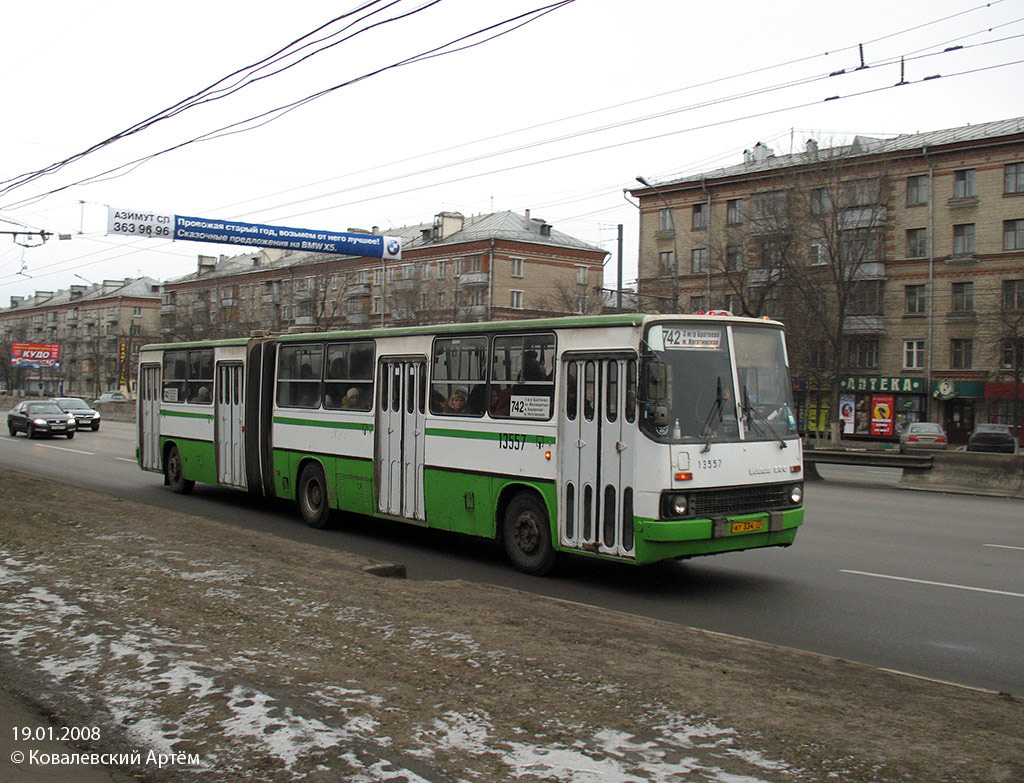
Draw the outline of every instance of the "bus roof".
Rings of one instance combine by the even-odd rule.
[[[441,335],[474,332],[494,332],[567,328],[593,328],[619,326],[639,326],[648,320],[684,318],[688,320],[705,321],[722,321],[769,325],[781,327],[781,323],[773,320],[730,315],[684,314],[657,314],[625,313],[621,314],[587,315],[466,323],[451,323],[404,327],[382,327],[348,330],[335,330],[320,332],[293,332],[265,335],[281,342],[304,342],[312,339],[345,340],[389,336],[424,335],[437,334]],[[139,350],[167,350],[197,347],[215,347],[247,345],[251,338],[234,338],[229,339],[175,343],[162,343],[145,345]]]

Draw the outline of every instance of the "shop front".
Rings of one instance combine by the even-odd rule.
[[[888,376],[858,376],[844,376],[840,380],[840,417],[844,437],[891,441],[896,441],[904,428],[910,423],[923,420],[927,412],[926,385],[924,377]]]
[[[980,406],[985,396],[985,383],[981,381],[938,379],[933,384],[931,392],[939,407],[938,419],[946,431],[950,446],[966,444],[977,422],[983,421],[979,417],[982,413]]]

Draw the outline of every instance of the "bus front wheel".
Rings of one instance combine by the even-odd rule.
[[[535,496],[528,494],[520,494],[513,499],[506,509],[503,525],[503,533],[505,548],[514,567],[523,572],[536,575],[543,575],[549,572],[554,564],[556,556],[551,541],[549,520],[545,507]]]
[[[176,494],[189,495],[193,490],[195,485],[195,481],[184,478],[182,461],[180,455],[176,446],[172,445],[169,450],[165,462],[165,476],[166,482]]]
[[[311,527],[319,529],[327,525],[330,513],[326,480],[322,469],[318,463],[312,462],[304,467],[300,476],[298,488],[298,500],[301,514],[305,522]]]

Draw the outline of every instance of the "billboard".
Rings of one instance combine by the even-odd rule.
[[[401,258],[401,242],[399,237],[317,230],[164,214],[109,207],[107,233],[126,236],[183,240],[297,250],[329,254],[371,257],[391,260]]]
[[[56,368],[60,366],[60,344],[12,343],[11,365],[16,367],[33,368]]]

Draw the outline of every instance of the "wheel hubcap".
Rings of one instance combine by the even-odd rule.
[[[523,552],[528,554],[534,552],[537,548],[539,540],[539,529],[537,520],[532,514],[524,513],[517,518],[515,526],[514,536],[517,547]]]

